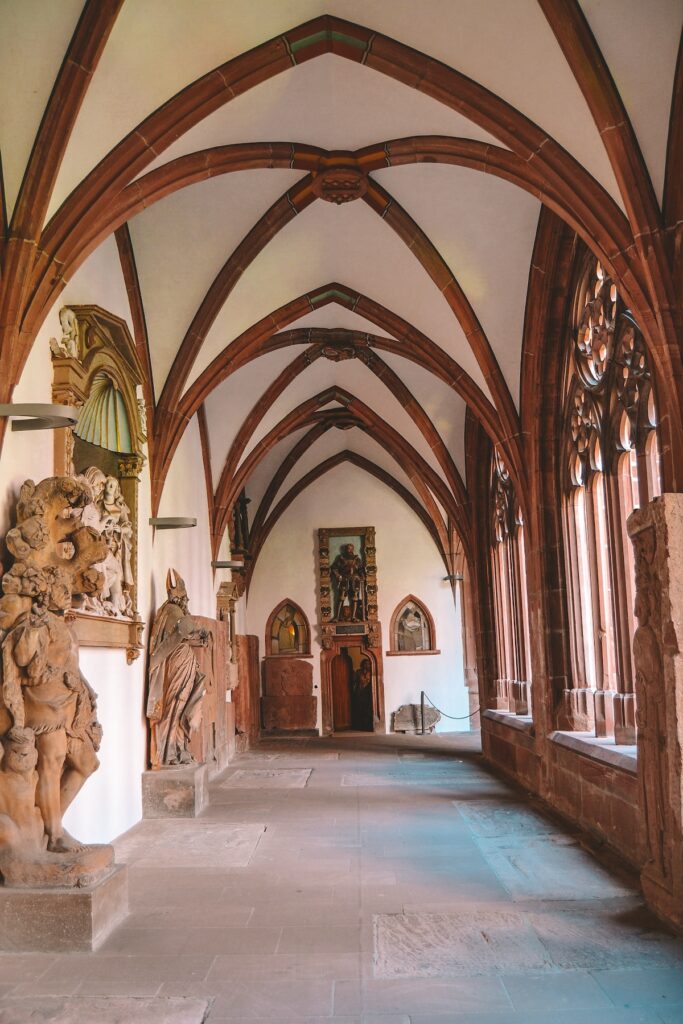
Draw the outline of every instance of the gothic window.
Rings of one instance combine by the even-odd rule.
[[[635,743],[635,713],[631,648],[634,629],[634,571],[626,521],[633,510],[660,493],[659,458],[656,433],[656,408],[646,349],[640,330],[620,297],[616,284],[593,256],[585,261],[576,296],[566,362],[564,392],[564,521],[573,676],[573,687],[565,692],[564,720],[574,729],[594,729],[599,736],[613,736],[620,742]]]
[[[497,672],[495,702],[496,708],[523,714],[530,713],[530,691],[529,632],[524,525],[521,512],[508,471],[498,452],[494,452],[491,468],[491,572],[493,585]]]
[[[281,655],[298,656],[310,654],[310,631],[308,622],[302,610],[293,602],[286,600],[276,607],[269,619],[266,634],[266,650],[268,655]]]
[[[388,654],[432,654],[437,653],[436,648],[435,631],[433,619],[427,608],[414,595],[410,595],[398,605],[392,617],[390,631],[391,641],[391,649]]]

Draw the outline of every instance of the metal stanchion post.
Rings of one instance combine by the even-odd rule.
[[[425,693],[423,689],[421,692],[421,734],[424,735],[425,731],[425,719],[424,715],[425,709]]]

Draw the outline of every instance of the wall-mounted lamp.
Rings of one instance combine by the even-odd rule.
[[[244,561],[232,560],[215,560],[211,562],[212,568],[217,569],[229,569],[235,571],[244,570],[245,566]]]
[[[10,403],[0,405],[0,417],[12,418],[11,430],[18,431],[56,429],[75,426],[79,416],[79,410],[70,406],[42,403]]]
[[[149,519],[149,524],[159,529],[179,529],[196,527],[198,519],[190,517],[158,517]]]
[[[449,582],[461,582],[465,579],[462,573],[456,573],[454,574],[450,574],[444,577],[443,580]]]

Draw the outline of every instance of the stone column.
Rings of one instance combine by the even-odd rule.
[[[638,622],[633,644],[637,714],[638,769],[645,830],[645,860],[641,875],[645,896],[655,911],[679,926],[683,926],[683,816],[682,791],[683,691],[683,494],[665,494],[631,515],[628,521],[628,531],[634,547],[636,580],[635,612]]]

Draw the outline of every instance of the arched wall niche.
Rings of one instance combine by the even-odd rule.
[[[143,626],[138,608],[138,516],[140,475],[145,462],[146,428],[143,403],[137,392],[145,378],[129,328],[123,319],[95,304],[64,306],[59,313],[61,338],[50,338],[53,377],[52,400],[81,410],[76,427],[54,432],[54,472],[58,475],[86,475],[93,489],[94,503],[88,507],[89,523],[106,535],[110,549],[104,568],[107,589],[103,601],[75,610],[75,630],[81,645],[126,649],[129,663],[140,655]]]
[[[269,617],[265,633],[265,644],[264,653],[266,657],[310,657],[310,626],[306,615],[296,602],[287,597],[277,605]]]
[[[390,623],[388,656],[437,655],[441,653],[437,648],[435,623],[430,611],[424,602],[412,594],[408,594],[395,608]],[[413,642],[412,648],[410,644],[411,638]]]

